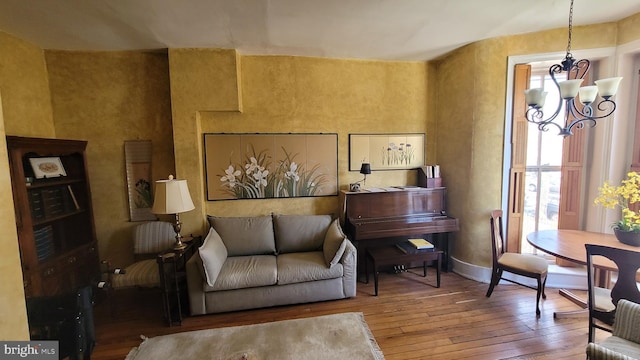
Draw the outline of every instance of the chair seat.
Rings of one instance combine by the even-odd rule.
[[[144,287],[159,287],[160,283],[160,279],[158,265],[155,259],[150,259],[137,262],[127,267],[124,274],[113,276],[113,288],[121,288],[137,286]]]
[[[498,263],[503,266],[521,270],[532,273],[543,274],[547,272],[548,268],[548,262],[544,259],[540,257],[534,255],[513,253],[505,253],[498,259]]]
[[[611,289],[602,288],[598,287],[593,287],[594,295],[594,308],[600,311],[605,311],[610,312],[615,310],[615,306],[612,301],[611,294]]]

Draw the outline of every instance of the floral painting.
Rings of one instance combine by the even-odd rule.
[[[208,200],[279,198],[337,195],[337,134],[204,134],[204,141]]]
[[[133,140],[131,141],[125,141],[125,156],[130,216],[130,221],[142,221],[157,220],[157,217],[151,211],[153,203],[153,196],[151,184],[151,140]]]
[[[370,163],[372,170],[413,169],[424,166],[425,152],[425,134],[350,134],[349,141],[349,171],[360,171],[361,164],[365,162]]]

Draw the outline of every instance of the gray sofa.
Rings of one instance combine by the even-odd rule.
[[[253,217],[220,217],[208,216],[210,230],[198,252],[187,262],[186,269],[190,309],[192,315],[224,312],[289,304],[321,301],[353,297],[356,293],[356,249],[341,231],[338,219],[334,220],[328,215],[273,215]]]

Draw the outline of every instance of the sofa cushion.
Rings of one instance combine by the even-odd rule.
[[[209,232],[199,250],[200,257],[202,261],[202,268],[204,271],[205,279],[209,285],[213,286],[228,255],[227,250],[218,233],[212,228],[210,228]]]
[[[275,285],[277,281],[277,269],[276,256],[272,255],[256,255],[254,256],[248,256],[228,257],[223,266],[214,285],[209,287],[208,283],[204,285],[204,291],[212,291],[229,290],[264,286]]]
[[[322,251],[316,251],[314,252],[306,252],[282,254],[277,256],[278,285],[282,285],[337,278],[343,276],[343,267],[339,264],[330,268],[326,266]]]
[[[228,256],[241,256],[271,254],[275,254],[275,250],[276,252],[273,230],[272,216],[250,217],[223,217],[207,216],[209,223],[219,234],[228,252]]]
[[[323,253],[326,265],[326,266],[330,267],[338,263],[344,253],[347,239],[340,227],[338,219],[335,219],[330,225],[325,235],[323,245]]]
[[[331,220],[331,215],[273,215],[275,238],[278,254],[298,252],[317,251],[322,249],[323,241]]]

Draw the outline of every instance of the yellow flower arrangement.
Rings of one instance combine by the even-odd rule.
[[[640,173],[636,172],[629,172],[626,179],[622,181],[620,186],[611,186],[607,181],[599,189],[600,194],[594,201],[595,204],[601,205],[607,208],[613,209],[617,206],[621,208],[622,212],[622,219],[611,226],[616,230],[628,232],[640,232],[640,211],[636,211],[629,209],[629,205],[635,203],[640,203]]]

